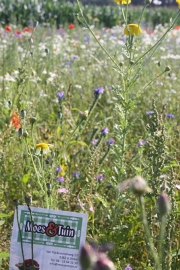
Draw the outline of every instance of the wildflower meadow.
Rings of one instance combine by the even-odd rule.
[[[119,12],[119,20],[124,22],[111,27],[97,25],[95,20],[90,20],[83,5],[77,0],[77,8],[76,20],[62,25],[41,24],[36,17],[20,24],[13,21],[0,26],[0,141],[0,236],[0,269],[9,269],[10,245],[14,212],[18,212],[19,205],[27,205],[30,212],[31,221],[33,225],[33,213],[30,206],[88,214],[88,219],[85,245],[81,247],[79,255],[80,264],[83,270],[180,270],[180,180],[179,176],[180,166],[180,104],[179,95],[180,75],[180,27],[177,23],[180,17],[180,1],[178,0],[176,10],[167,23],[149,27],[144,22],[144,15],[151,2],[146,0],[138,17],[132,21],[129,15],[130,0],[115,0],[115,7]],[[32,233],[32,258],[23,262],[20,269],[41,269],[33,256],[33,230]],[[21,246],[23,252],[23,242]]]

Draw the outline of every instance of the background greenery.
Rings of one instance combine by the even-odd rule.
[[[10,22],[18,25],[27,26],[29,20],[36,20],[43,24],[54,25],[58,27],[71,23],[78,23],[76,15],[78,12],[78,8],[76,2],[71,3],[68,1],[61,1],[49,0],[45,1],[41,0],[34,1],[24,0],[2,0],[0,4],[0,23],[3,25],[9,24]],[[89,4],[85,6],[85,11],[91,23],[95,20],[97,25],[103,25],[107,27],[111,27],[119,24],[123,24],[121,13],[119,7],[111,1],[111,5],[106,5],[100,6],[92,5],[93,3],[91,0],[91,5]],[[172,9],[169,7],[155,7],[151,6],[145,11],[143,20],[144,24],[153,27],[158,24],[164,24],[169,22],[170,18],[174,17],[176,13],[176,8]],[[130,8],[128,14],[129,18],[129,22],[137,22],[141,12],[141,8],[130,5]],[[180,24],[179,20],[176,24]]]
[[[158,242],[159,222],[157,218],[156,200],[161,190],[165,189],[172,198],[173,208],[167,228],[171,235],[166,235],[166,245],[169,255],[165,258],[172,258],[172,270],[180,269],[179,246],[180,241],[179,214],[180,205],[179,176],[180,141],[179,64],[179,29],[173,29],[147,64],[139,71],[140,77],[126,95],[126,102],[124,102],[120,75],[112,63],[85,28],[80,27],[76,20],[77,5],[62,4],[60,9],[58,2],[42,2],[39,11],[33,2],[26,2],[26,9],[23,1],[11,2],[2,10],[2,22],[0,45],[0,116],[0,164],[1,168],[0,191],[0,212],[1,251],[8,252],[14,211],[13,199],[17,199],[23,205],[25,193],[30,192],[33,198],[33,206],[49,207],[56,209],[75,211],[88,213],[89,218],[88,222],[87,241],[94,240],[100,245],[104,243],[113,243],[115,248],[109,254],[119,270],[123,270],[128,263],[136,270],[153,269],[153,260],[149,253],[140,218],[140,212],[136,196],[129,191],[119,194],[117,184],[140,173],[149,183],[155,194],[145,196],[148,220],[156,247]],[[117,7],[85,7],[85,13],[90,23],[97,25],[94,29],[95,34],[121,67],[123,71],[130,70],[129,74],[133,76],[136,70],[129,61],[127,55],[126,38],[123,34],[123,30],[120,11]],[[144,24],[143,33],[137,40],[134,58],[137,58],[154,44],[166,29],[164,25],[156,25],[161,17],[154,17],[156,21],[150,31]],[[94,101],[94,90],[98,87],[104,87],[105,91],[97,102],[85,128],[81,127],[74,136],[73,131],[79,123],[81,112],[90,109]],[[35,148],[39,141],[54,145],[50,153],[42,158],[37,156]],[[14,111],[18,113],[22,127],[20,131],[12,125],[12,115]],[[57,180],[56,167],[63,166],[65,181],[60,184]],[[40,21],[34,32],[32,27],[25,33],[22,28],[33,24],[28,19]],[[152,9],[147,11],[144,21],[150,22],[157,11]],[[138,9],[130,10],[131,21],[138,21]],[[63,91],[65,95],[62,104],[58,104],[57,93]],[[52,188],[51,197],[47,196],[46,182],[51,182]],[[126,151],[122,154],[122,132],[127,132],[124,144]],[[158,9],[159,14],[166,14],[161,20],[169,13],[176,10]],[[70,192],[62,195],[56,191],[62,187],[67,188]],[[102,138],[101,131],[106,125],[110,132]],[[115,139],[115,144],[108,148],[107,141],[110,137]],[[8,260],[3,259],[1,269],[8,269]],[[94,139],[102,141],[97,148],[91,143]],[[67,25],[75,21],[75,28],[69,29]],[[80,177],[74,177],[73,172],[81,171]],[[103,181],[97,181],[98,174],[103,174]],[[147,144],[139,146],[138,143],[142,138]],[[12,25],[9,32],[3,27],[8,24]],[[122,117],[126,106],[126,119]],[[146,114],[153,109],[154,115]],[[118,23],[114,28],[106,28]],[[100,17],[107,19],[107,24]],[[95,211],[89,210],[92,205]],[[113,14],[118,15],[114,20]],[[163,71],[169,66],[168,71]],[[5,253],[3,258],[9,255]],[[26,115],[22,114],[25,109]],[[150,82],[149,86],[144,88]]]

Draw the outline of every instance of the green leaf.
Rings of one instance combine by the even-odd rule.
[[[142,262],[141,263],[144,268],[145,266],[145,270],[153,270],[153,268],[148,266],[146,266],[146,264]]]
[[[103,197],[96,193],[96,199],[102,203],[105,208],[107,208],[109,204],[108,205],[108,201],[103,198]]]
[[[0,226],[4,224],[5,222],[5,220],[0,220]]]
[[[0,258],[7,258],[11,255],[10,254],[5,252],[1,252],[0,254]]]
[[[74,141],[70,141],[69,144],[70,145],[74,144],[78,144],[84,146],[88,146],[85,142],[81,141],[72,140]]]
[[[28,181],[30,176],[29,172],[28,174],[24,174],[22,180],[22,181],[25,185]]]
[[[172,253],[172,257],[175,257],[180,255],[180,250],[176,251],[178,250],[173,250]]]
[[[0,213],[0,218],[8,217],[9,215],[8,214]]]

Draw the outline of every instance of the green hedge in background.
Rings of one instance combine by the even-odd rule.
[[[17,24],[24,26],[28,26],[28,21],[32,20],[36,20],[40,23],[47,23],[51,25],[55,25],[57,27],[63,26],[70,23],[77,23],[76,13],[78,13],[78,9],[77,5],[66,1],[46,0],[1,0],[0,5],[0,23],[2,26],[6,25],[10,23]],[[84,8],[85,13],[90,22],[105,26],[106,27],[112,27],[118,24],[122,24],[124,22],[119,20],[122,18],[120,9],[117,5],[107,6],[108,5],[101,6],[85,5]],[[169,22],[170,18],[176,14],[177,10],[176,8],[153,8],[149,7],[144,14],[144,23],[145,23],[153,27],[159,24],[163,25]],[[141,12],[139,7],[130,6],[129,19],[129,23],[137,23]],[[180,24],[180,21],[177,23]]]

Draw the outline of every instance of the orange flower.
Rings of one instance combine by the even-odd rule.
[[[13,112],[11,119],[12,125],[18,129],[22,128],[21,127],[20,122],[20,118],[17,112]]]
[[[12,30],[11,25],[10,27],[9,25],[5,27],[5,31],[7,32],[11,32]]]
[[[180,25],[177,25],[177,27],[176,25],[174,29],[176,30],[180,30]]]
[[[75,28],[75,24],[71,23],[72,24],[69,24],[68,28],[71,29]]]

